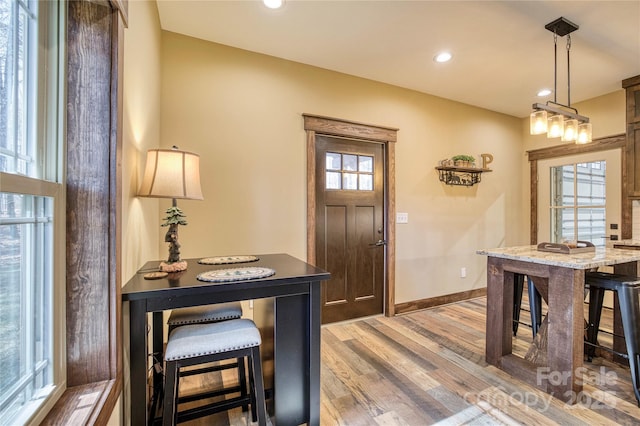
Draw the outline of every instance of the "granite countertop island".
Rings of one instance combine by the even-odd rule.
[[[477,250],[477,254],[500,258],[523,261],[534,263],[577,269],[588,269],[631,262],[636,261],[640,261],[640,250],[632,250],[613,248],[596,248],[595,252],[569,254],[538,251],[536,245],[530,245],[526,246],[522,246],[487,249],[481,249]],[[623,240],[618,243],[629,241],[634,241],[640,248],[640,240]]]

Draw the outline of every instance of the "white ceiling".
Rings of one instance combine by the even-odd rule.
[[[621,89],[621,80],[640,74],[640,0],[618,1],[354,1],[338,0],[326,1],[288,0],[280,10],[268,10],[261,1],[157,0],[162,29],[219,43],[415,90],[519,117],[528,115],[534,102],[553,100],[553,95],[540,99],[535,94],[543,87],[553,88],[553,34],[544,28],[546,24],[562,16],[579,25],[580,29],[571,34],[571,104]],[[558,38],[558,65],[557,102],[567,105],[566,37]],[[454,56],[450,63],[440,64],[433,61],[433,56],[443,50],[450,50]]]

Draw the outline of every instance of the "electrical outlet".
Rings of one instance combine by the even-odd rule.
[[[466,278],[467,273],[466,271],[466,267],[462,267],[460,270],[460,277],[462,278]]]
[[[400,224],[404,224],[408,223],[408,213],[397,213],[396,218],[396,223]]]

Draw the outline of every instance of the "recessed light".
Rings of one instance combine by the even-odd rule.
[[[538,97],[544,97],[549,95],[553,92],[549,89],[541,89],[537,94]]]
[[[434,61],[441,63],[446,62],[447,62],[452,59],[452,54],[448,52],[441,52],[434,57]]]
[[[284,0],[263,0],[264,5],[269,8],[272,9],[277,9],[283,6],[284,2]]]

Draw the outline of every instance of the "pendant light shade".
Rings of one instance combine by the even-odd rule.
[[[592,142],[592,128],[591,123],[583,123],[578,126],[578,134],[577,138],[576,143],[580,144],[584,144]]]
[[[563,136],[564,132],[564,117],[561,115],[554,115],[548,118],[547,138],[555,138]]]
[[[579,122],[575,119],[569,119],[564,121],[564,131],[561,140],[566,141],[576,142],[578,135],[578,128]]]
[[[547,133],[547,112],[543,110],[538,111],[533,111],[530,116],[530,135],[537,135]]]

